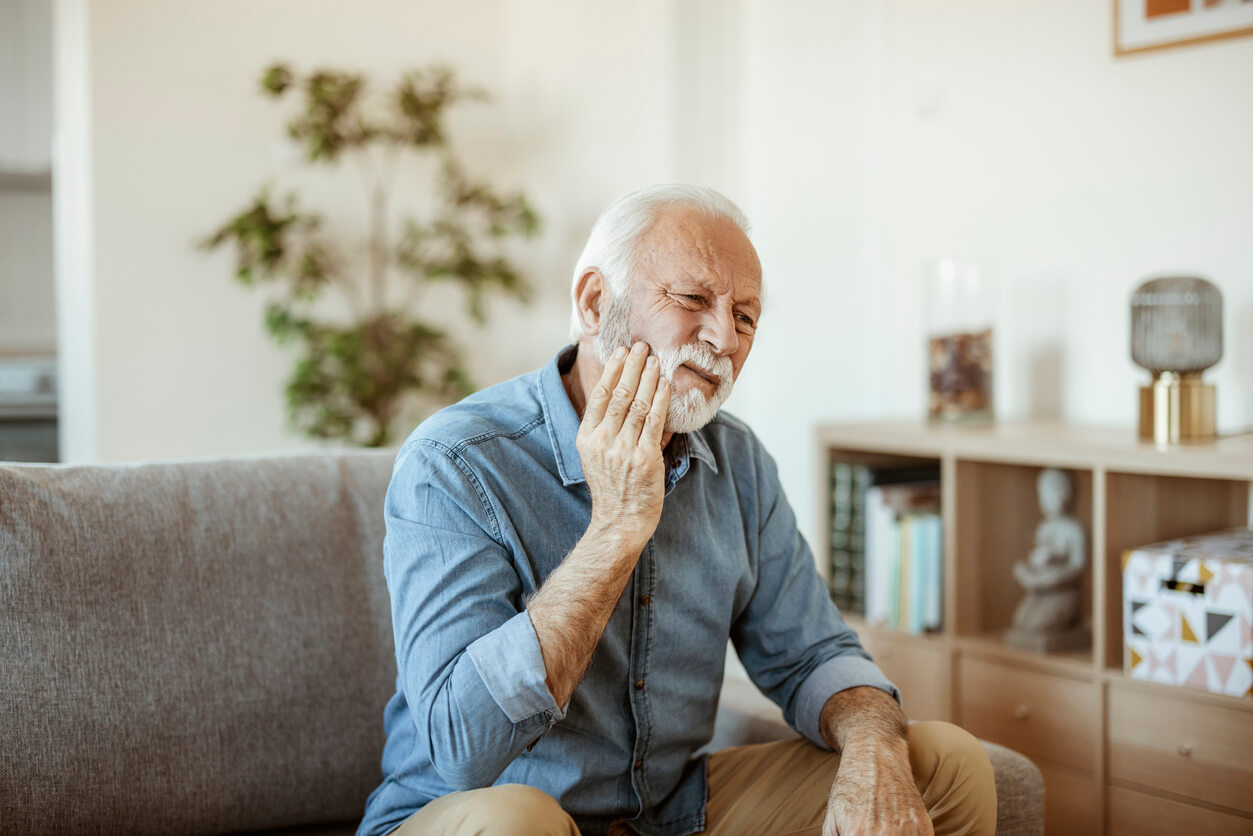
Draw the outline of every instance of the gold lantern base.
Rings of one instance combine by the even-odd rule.
[[[1216,391],[1213,385],[1204,383],[1199,372],[1188,373],[1160,372],[1152,385],[1140,387],[1140,438],[1160,444],[1171,444],[1209,441],[1216,438]]]

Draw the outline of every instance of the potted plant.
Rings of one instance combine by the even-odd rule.
[[[303,208],[293,192],[278,198],[271,185],[262,186],[247,205],[199,244],[203,249],[234,248],[237,279],[246,286],[267,285],[273,290],[265,312],[265,328],[281,344],[297,344],[300,354],[285,388],[289,419],[298,430],[310,436],[369,446],[387,446],[407,405],[449,402],[473,391],[457,342],[420,304],[423,289],[435,283],[452,283],[461,290],[469,318],[481,325],[486,319],[484,303],[489,294],[502,293],[527,302],[530,288],[523,276],[501,251],[501,242],[513,236],[533,237],[539,230],[538,216],[522,194],[501,195],[487,184],[471,180],[451,151],[445,129],[445,111],[454,104],[484,98],[481,92],[459,86],[451,69],[432,67],[405,73],[381,106],[370,107],[362,75],[327,69],[300,76],[282,63],[264,71],[260,86],[270,96],[300,95],[301,107],[286,129],[310,163],[336,167],[350,160],[357,164],[368,196],[368,235],[359,248],[338,243],[329,235],[321,215]],[[388,208],[398,161],[404,153],[432,156],[437,163],[426,217],[393,217]],[[344,304],[327,314],[329,295],[340,295]]]

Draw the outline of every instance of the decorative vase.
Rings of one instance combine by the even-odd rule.
[[[990,423],[994,417],[993,390],[993,320],[995,311],[990,281],[978,263],[942,257],[927,265],[924,276],[924,331],[926,335],[928,368],[927,415],[930,422],[971,423]]]

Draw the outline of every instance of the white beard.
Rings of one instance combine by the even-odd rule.
[[[719,378],[719,383],[712,396],[708,397],[698,388],[693,388],[680,395],[672,394],[667,417],[666,430],[675,433],[694,432],[712,421],[720,407],[730,395],[733,387],[733,367],[729,357],[713,355],[703,343],[691,343],[672,349],[667,349],[657,352],[662,376],[673,384],[673,377],[679,366],[684,365],[694,366]]]
[[[672,433],[684,433],[698,430],[712,420],[733,389],[733,367],[729,357],[715,355],[702,343],[691,343],[676,348],[657,351],[661,375],[673,385],[675,371],[685,363],[717,376],[720,382],[712,396],[707,398],[699,388],[693,388],[681,395],[671,394],[665,430]],[[630,334],[630,309],[628,296],[624,293],[613,299],[601,322],[601,326],[593,342],[602,365],[607,364],[614,351],[620,347],[630,348],[632,342]]]

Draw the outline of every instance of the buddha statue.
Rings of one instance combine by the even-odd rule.
[[[1063,471],[1050,468],[1042,471],[1037,480],[1037,492],[1044,519],[1036,528],[1033,546],[1027,557],[1013,565],[1013,576],[1026,593],[1013,614],[1012,628],[1004,636],[1008,644],[1039,652],[1049,652],[1087,647],[1090,640],[1089,629],[1081,623],[1082,605],[1081,590],[1086,559],[1085,535],[1081,524],[1065,510],[1074,492],[1070,480]]]

